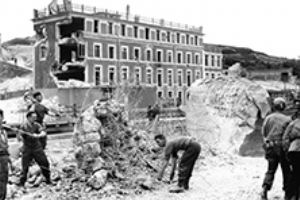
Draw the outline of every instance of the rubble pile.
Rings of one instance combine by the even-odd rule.
[[[251,81],[240,76],[241,71],[239,65],[236,65],[229,69],[230,76],[226,77],[220,77],[216,79],[210,79],[200,80],[194,83],[189,90],[189,98],[187,102],[187,106],[184,108],[187,114],[187,129],[190,134],[195,137],[204,145],[208,147],[208,149],[214,149],[234,153],[239,153],[240,147],[243,143],[246,136],[256,129],[256,121],[260,118],[264,118],[270,110],[270,108],[268,100],[269,96],[266,90]]]

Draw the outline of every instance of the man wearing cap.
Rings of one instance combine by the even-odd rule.
[[[178,172],[178,183],[177,187],[169,191],[172,192],[182,192],[189,189],[189,183],[195,163],[200,153],[201,149],[200,144],[195,141],[189,137],[181,137],[168,142],[165,136],[161,134],[157,134],[154,138],[156,142],[160,147],[164,147],[164,158],[162,166],[158,176],[158,180],[162,180],[163,175],[165,170],[168,165],[170,158],[172,158],[172,167],[170,177],[170,181],[173,180],[176,167],[178,158],[178,151],[184,151],[180,160]]]
[[[282,139],[285,130],[291,120],[291,118],[287,116],[282,113],[284,111],[286,104],[284,98],[277,98],[273,100],[274,112],[267,116],[264,121],[262,127],[262,133],[264,145],[265,153],[265,157],[268,162],[268,168],[264,178],[262,186],[261,199],[263,200],[267,200],[267,195],[268,191],[272,188],[273,183],[275,174],[277,170],[279,164],[281,165],[283,180],[283,189],[287,198],[288,194],[288,186],[290,175],[290,170],[289,165],[283,150]]]

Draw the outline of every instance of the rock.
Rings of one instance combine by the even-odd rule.
[[[150,175],[140,174],[142,175],[137,176],[135,180],[134,179],[135,184],[136,184],[140,186],[144,189],[149,190],[153,189],[154,183],[153,185],[153,180]]]
[[[106,170],[102,170],[98,171],[94,174],[92,176],[88,181],[88,185],[94,189],[98,190],[100,189],[106,184],[108,173]]]
[[[55,171],[51,172],[51,180],[55,182],[59,181],[61,178],[61,177],[58,171]]]
[[[92,165],[93,174],[94,173],[97,171],[101,170],[103,168],[104,164],[104,160],[100,157],[99,157],[95,159]]]
[[[187,105],[183,108],[186,113],[186,120],[188,133],[199,141],[201,141],[201,145],[206,147],[202,149],[220,149],[218,150],[234,153],[238,153],[240,147],[243,143],[246,136],[247,135],[256,128],[255,125],[258,116],[264,118],[270,110],[270,106],[268,101],[269,95],[265,89],[251,81],[247,79],[234,75],[235,76],[224,77],[220,77],[216,79],[205,79],[194,82],[188,91],[189,97],[187,100]],[[237,74],[240,73],[238,68]]]
[[[15,160],[21,157],[22,150],[23,146],[22,142],[12,142],[14,143],[9,143],[9,150],[8,148],[10,156],[13,160]]]
[[[39,166],[36,164],[32,166],[29,168],[29,174],[30,178],[32,176],[37,176],[41,174],[41,170]]]
[[[38,176],[35,181],[33,185],[34,187],[38,187],[44,180],[44,177],[42,176]]]

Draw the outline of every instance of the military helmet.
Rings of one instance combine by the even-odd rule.
[[[278,97],[274,99],[273,102],[274,107],[276,110],[280,110],[281,111],[285,109],[286,105],[286,101],[285,99],[281,97]]]

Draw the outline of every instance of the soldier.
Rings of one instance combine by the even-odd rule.
[[[21,126],[21,130],[19,133],[22,135],[24,146],[22,157],[22,175],[20,181],[19,186],[24,186],[25,183],[27,179],[27,174],[32,160],[36,160],[34,161],[40,166],[42,173],[46,179],[46,184],[51,184],[49,164],[49,162],[43,149],[40,141],[39,138],[44,137],[46,134],[43,129],[41,125],[36,122],[37,115],[34,111],[30,111],[26,114],[27,122],[23,125]]]
[[[8,172],[9,174],[8,166],[10,163],[11,170],[13,169],[11,161],[9,157],[8,148],[8,143],[7,134],[2,125],[4,115],[2,110],[0,108],[0,200],[5,200],[6,196],[7,187],[8,179]]]
[[[266,117],[263,123],[262,128],[262,133],[264,145],[265,153],[265,157],[268,162],[268,169],[265,176],[262,186],[261,199],[263,200],[267,200],[267,193],[272,187],[274,179],[274,176],[277,170],[279,163],[281,166],[283,178],[283,189],[285,192],[285,196],[287,196],[288,190],[288,186],[290,175],[290,170],[289,165],[283,150],[282,139],[283,134],[287,126],[292,119],[281,112],[284,111],[286,104],[284,99],[279,97],[279,98],[274,99],[273,106],[274,104],[274,112]]]
[[[180,160],[178,172],[178,184],[176,188],[169,191],[172,192],[182,192],[189,189],[189,183],[195,163],[200,153],[201,149],[200,145],[195,141],[191,138],[187,137],[182,137],[169,142],[167,142],[166,138],[163,134],[158,134],[154,138],[157,144],[161,147],[165,147],[164,152],[164,160],[163,165],[160,172],[159,171],[158,180],[162,180],[163,175],[165,170],[168,165],[170,158],[172,158],[172,167],[170,177],[170,181],[173,181],[174,175],[176,168],[178,156],[177,154],[180,150],[184,151]]]
[[[50,111],[47,107],[42,104],[41,103],[43,99],[42,93],[38,91],[32,94],[34,99],[33,104],[30,109],[30,110],[35,112],[37,116],[36,121],[38,123],[45,129],[46,129],[44,122],[44,118],[46,114],[52,116],[58,117],[61,116],[57,113],[50,112]],[[43,136],[45,137],[40,137],[40,139],[43,149],[45,149],[47,144],[47,135]]]

